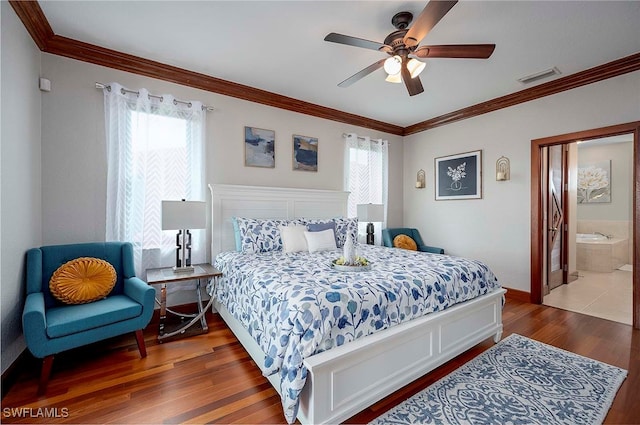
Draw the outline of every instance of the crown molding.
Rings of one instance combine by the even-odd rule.
[[[402,135],[403,127],[395,125],[292,98],[180,68],[68,38],[54,35],[47,42],[46,52],[53,54],[162,80],[219,94],[325,119],[363,127],[397,135]]]
[[[45,52],[47,45],[47,41],[55,34],[37,1],[21,1],[9,0],[10,4],[40,50]]]
[[[103,66],[175,83],[219,94],[346,124],[353,125],[402,136],[406,136],[458,121],[544,97],[635,71],[640,70],[640,53],[635,54],[514,93],[496,98],[417,123],[404,128],[400,126],[349,113],[206,75],[61,36],[56,36],[37,1],[31,0],[9,0],[10,4],[41,51]]]
[[[403,136],[409,135],[458,121],[544,97],[628,73],[640,70],[640,52],[629,56],[548,82],[504,96],[496,98],[455,111],[409,126],[404,129]]]
[[[8,0],[41,51],[132,73],[175,83],[219,94],[325,119],[380,131],[396,135],[402,135],[403,127],[288,97],[267,91],[217,78],[154,61],[61,36],[55,35],[37,1],[26,1]]]

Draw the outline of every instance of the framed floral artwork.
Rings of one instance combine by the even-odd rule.
[[[594,163],[578,165],[578,178],[577,199],[578,203],[606,203],[611,202],[611,186],[610,182],[611,168],[611,160]]]
[[[482,199],[482,151],[478,150],[444,157],[435,158],[435,200],[441,200],[464,199]]]

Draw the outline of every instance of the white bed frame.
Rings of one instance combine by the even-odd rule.
[[[304,363],[308,370],[308,377],[301,396],[298,420],[303,424],[340,423],[393,392],[490,337],[499,342],[502,332],[502,301],[505,290],[501,289],[475,299],[456,305],[441,312],[433,313],[307,358]],[[346,215],[348,192],[323,190],[224,185],[209,185],[212,195],[212,259],[221,251],[236,249],[231,217],[236,216],[255,218],[329,218]],[[239,322],[222,306],[215,302],[216,309],[256,363],[262,370],[265,354]],[[279,392],[279,374],[267,378]]]

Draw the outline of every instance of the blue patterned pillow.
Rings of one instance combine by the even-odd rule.
[[[297,219],[293,220],[281,219],[258,219],[235,217],[233,218],[234,226],[234,230],[236,233],[236,249],[244,253],[261,253],[273,251],[279,251],[283,249],[283,245],[280,233],[279,226],[304,225],[304,221]]]
[[[349,234],[353,239],[354,243],[357,242],[358,228],[358,222],[357,218],[348,218],[340,217],[328,220],[307,220],[306,223],[308,228],[312,225],[321,225],[333,222],[335,225],[334,231],[336,239],[336,244],[338,248],[342,248],[346,240],[347,234]]]

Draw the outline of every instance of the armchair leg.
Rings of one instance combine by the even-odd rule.
[[[45,394],[48,384],[52,368],[54,357],[53,355],[48,355],[43,360],[40,378],[37,395],[39,396]]]
[[[143,331],[140,329],[135,332],[135,335],[138,347],[141,357],[141,358],[145,358],[147,356],[146,347],[143,334]]]

